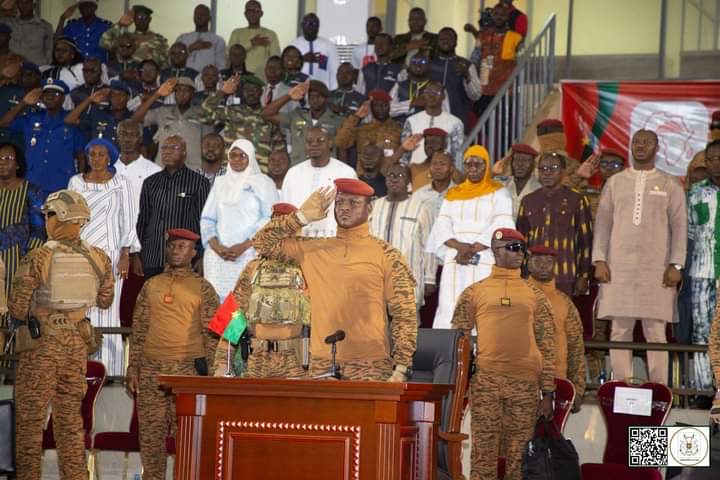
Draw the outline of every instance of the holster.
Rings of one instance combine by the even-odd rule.
[[[33,339],[26,322],[17,325],[14,330],[15,342],[15,353],[21,353],[35,350],[39,347],[40,339]]]
[[[90,318],[85,317],[81,321],[77,323],[77,330],[81,337],[85,342],[87,347],[88,355],[91,355],[95,353],[99,350],[102,343],[103,334],[91,324]]]

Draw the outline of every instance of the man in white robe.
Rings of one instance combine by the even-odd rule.
[[[310,195],[320,187],[333,186],[336,178],[357,178],[355,170],[343,162],[331,157],[332,141],[328,133],[319,127],[313,127],[308,129],[306,136],[305,152],[309,159],[290,168],[285,176],[280,194],[280,201],[289,203],[299,208]],[[321,220],[309,223],[303,227],[302,235],[309,237],[335,237],[337,226],[334,216],[329,216]]]

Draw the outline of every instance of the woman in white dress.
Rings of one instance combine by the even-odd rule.
[[[426,251],[433,253],[443,261],[443,268],[440,285],[438,306],[432,328],[450,328],[456,300],[466,287],[489,276],[495,259],[490,248],[492,233],[499,227],[515,228],[512,213],[512,199],[507,189],[491,178],[489,155],[486,149],[478,144],[468,148],[464,155],[464,168],[467,180],[448,190],[426,245]]]
[[[114,301],[109,309],[92,308],[88,310],[88,316],[95,327],[121,327],[119,308],[123,281],[128,275],[130,250],[140,250],[135,228],[138,210],[137,199],[127,178],[114,172],[111,166],[118,157],[118,151],[112,143],[103,139],[94,139],[88,143],[85,150],[89,167],[86,173],[73,176],[69,182],[68,188],[81,193],[86,200],[91,211],[90,221],[81,229],[81,239],[93,246],[103,249],[109,256],[116,276]],[[104,335],[101,347],[94,357],[105,364],[108,375],[123,375],[125,371],[122,335]]]
[[[268,176],[262,174],[256,159],[254,146],[249,140],[239,139],[232,144],[228,152],[228,167],[226,173],[216,178],[202,212],[200,222],[202,241],[206,250],[203,257],[205,278],[212,284],[219,296],[221,304],[227,295],[233,290],[240,274],[248,262],[255,257],[255,251],[252,247],[252,236],[270,219],[272,206],[278,199],[276,186]]]

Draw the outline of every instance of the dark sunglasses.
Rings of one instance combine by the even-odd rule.
[[[611,168],[609,167],[615,168],[619,168],[623,166],[623,162],[618,161],[614,161],[600,160],[598,165],[602,168]]]
[[[520,242],[512,242],[514,243],[509,243],[507,244],[503,247],[504,249],[514,253],[521,252],[525,253],[526,249],[526,245],[524,243]]]
[[[561,169],[563,167],[560,165],[548,165],[546,166],[537,167],[540,172],[553,172]]]

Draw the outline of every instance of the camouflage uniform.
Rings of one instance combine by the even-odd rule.
[[[82,418],[80,414],[81,403],[86,391],[86,364],[89,348],[94,347],[95,337],[85,313],[89,305],[107,309],[112,303],[114,296],[114,278],[110,260],[102,250],[79,241],[79,227],[75,238],[49,241],[23,258],[15,276],[9,307],[10,314],[23,323],[31,315],[39,320],[41,337],[31,341],[28,328],[23,324],[16,329],[16,348],[19,353],[19,363],[15,387],[16,412],[17,476],[18,480],[37,480],[41,479],[42,433],[48,408],[52,404],[53,428],[58,454],[60,479],[79,479],[87,476]],[[82,196],[74,192],[61,191],[49,196],[42,209],[56,212],[59,223],[80,222],[89,218],[89,210]],[[67,271],[58,265],[61,256],[72,261],[74,281],[72,286],[76,299],[64,304],[55,297],[62,294],[61,280],[67,281]],[[47,227],[50,238],[54,237],[51,227]],[[93,268],[88,258],[95,264]]]
[[[289,131],[289,140],[291,148],[290,158],[292,167],[306,160],[305,149],[305,139],[308,129],[313,126],[322,128],[327,132],[331,139],[334,139],[344,119],[345,118],[330,111],[329,106],[318,119],[313,122],[310,111],[298,107],[290,112],[282,112],[277,115],[280,117],[279,127]]]
[[[161,69],[168,66],[168,55],[167,53],[169,48],[167,39],[161,35],[150,31],[144,33],[134,32],[130,34],[133,38],[137,47],[135,52],[131,58],[135,62],[139,63],[145,60],[152,59],[159,65]],[[115,24],[102,35],[100,39],[100,47],[109,50],[113,50],[115,40],[122,34],[126,32],[128,28]]]
[[[364,146],[368,144],[373,144],[383,149],[385,158],[392,156],[401,144],[401,140],[402,126],[394,120],[390,119],[383,122],[375,121],[360,125],[360,118],[354,115],[350,115],[342,124],[339,129],[335,138],[335,145],[340,149],[346,149],[356,145],[359,151]],[[359,174],[363,174],[362,163],[358,161],[357,166],[357,170]]]
[[[480,331],[497,324],[497,332],[487,332],[487,338],[510,341],[529,346],[531,351],[535,345],[540,353],[540,374],[536,377],[519,361],[509,362],[510,358],[487,358],[480,360],[486,346],[478,344],[478,353],[475,360],[476,371],[471,381],[472,443],[472,464],[471,479],[487,479],[496,478],[498,457],[506,458],[506,480],[519,480],[522,455],[526,443],[531,436],[536,418],[540,391],[554,391],[555,364],[554,359],[554,326],[551,306],[545,294],[538,288],[520,278],[518,270],[501,269],[494,266],[490,277],[465,289],[458,299],[451,325],[469,335],[474,327]],[[510,322],[512,318],[526,319],[529,312],[533,319],[533,336],[527,339],[518,337],[517,333],[507,333],[508,329],[526,328]],[[532,363],[538,360],[528,356],[527,362]],[[498,350],[503,346],[489,346]],[[503,298],[507,300],[507,304],[502,303]]]
[[[324,337],[338,329],[347,331],[347,338],[338,344],[338,361],[346,377],[355,380],[387,380],[394,366],[411,366],[417,338],[417,318],[415,294],[415,281],[407,264],[400,252],[387,243],[370,235],[367,223],[346,231],[339,228],[336,238],[292,237],[303,226],[295,213],[271,220],[255,237],[254,246],[260,254],[283,261],[295,261],[299,263],[307,280],[312,311],[311,350],[311,376],[323,373],[330,365],[329,346],[324,344]],[[362,356],[355,349],[364,344]],[[376,338],[380,330],[384,338]]]
[[[285,149],[285,139],[280,129],[272,123],[263,119],[261,115],[263,108],[259,105],[255,108],[244,105],[225,105],[223,95],[216,93],[207,97],[202,105],[203,114],[202,121],[210,125],[225,124],[221,134],[228,146],[241,137],[250,140],[255,147],[257,161],[263,173],[268,173],[268,157],[274,150]]]
[[[287,378],[304,376],[308,374],[303,367],[301,359],[302,351],[289,345],[284,345],[287,349],[280,351],[262,351],[262,342],[253,338],[254,349],[249,356],[242,376],[248,378]],[[248,327],[254,335],[257,331],[257,324],[262,322],[254,316],[254,308],[249,309],[253,287],[256,282],[259,268],[266,262],[272,262],[275,270],[284,270],[289,274],[302,276],[302,272],[294,262],[290,263],[258,258],[249,262],[239,277],[234,290],[235,299],[238,309],[246,313]],[[227,366],[228,342],[221,342],[218,347],[215,359],[215,369],[216,375],[225,373]],[[299,312],[291,312],[292,317],[294,313],[306,320],[302,323],[309,324],[310,314],[310,307],[308,302]],[[291,342],[299,343],[303,340],[292,339]],[[231,358],[236,354],[231,346]]]
[[[214,359],[217,339],[206,329],[218,306],[218,296],[210,283],[189,269],[178,268],[169,270],[146,281],[137,299],[133,317],[133,332],[127,376],[137,378],[139,385],[137,403],[140,449],[144,479],[165,480],[167,457],[165,443],[166,437],[175,435],[176,425],[174,397],[159,388],[158,379],[159,375],[197,375],[194,364],[195,358],[164,358],[165,346],[162,340],[158,341],[158,326],[161,321],[167,324],[185,320],[172,315],[181,312],[186,312],[199,320],[201,332],[183,336],[188,343],[197,339],[197,335],[201,335],[202,348],[209,366]],[[174,293],[170,302],[166,302],[168,287]],[[152,342],[155,347],[153,352],[148,347]],[[174,346],[167,346],[167,353],[171,352]]]

